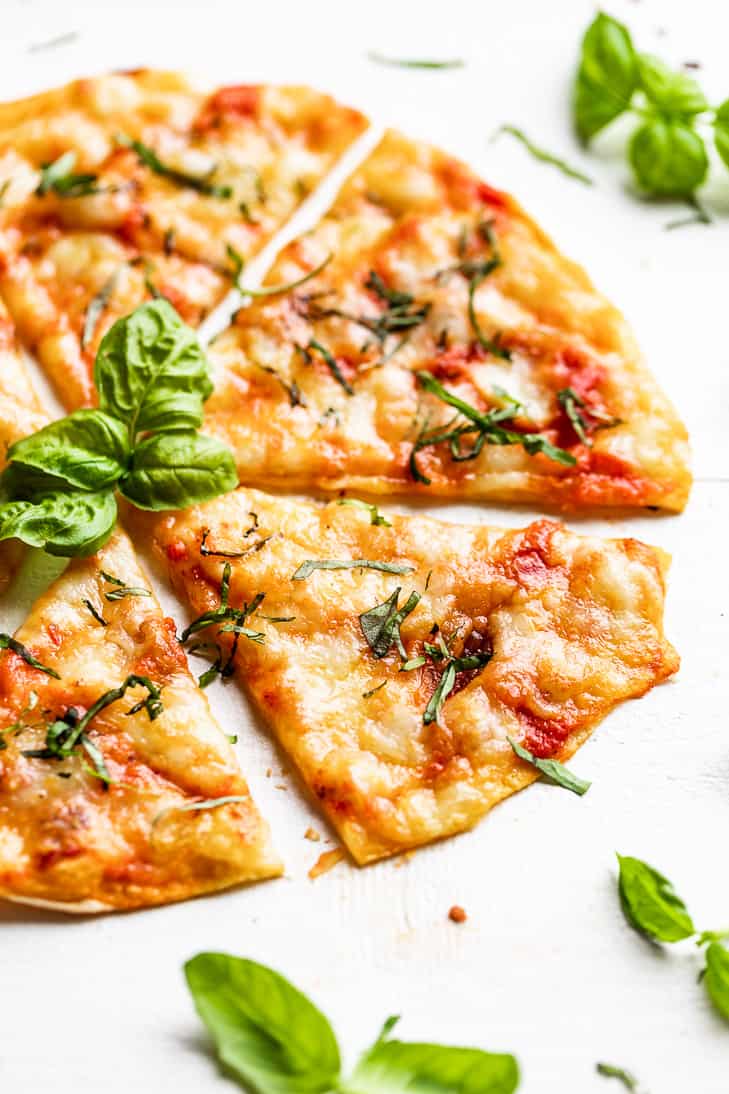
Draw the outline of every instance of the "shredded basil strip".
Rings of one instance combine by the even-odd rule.
[[[517,756],[534,767],[553,782],[563,788],[567,789],[580,796],[584,795],[591,786],[591,782],[583,779],[573,773],[559,761],[539,758],[510,737],[506,738]]]
[[[380,514],[377,506],[354,498],[341,498],[336,501],[336,505],[362,509],[368,512],[370,516],[370,524],[374,526],[392,527],[392,524],[384,516]]]
[[[512,136],[522,144],[532,157],[542,162],[555,167],[565,175],[589,186],[594,185],[594,180],[583,172],[571,166],[567,162],[535,144],[521,129],[509,124],[503,124],[498,131]]]
[[[41,169],[41,177],[35,192],[36,196],[44,196],[53,190],[59,197],[77,197],[89,195],[99,192],[96,175],[88,173],[74,175],[73,171],[77,158],[75,151],[68,151],[52,163],[44,165]]]
[[[399,585],[387,600],[359,616],[360,625],[364,636],[375,658],[380,659],[387,655],[393,644],[396,644],[403,660],[407,659],[400,635],[400,627],[405,618],[414,610],[420,600],[420,593],[412,592],[403,606],[398,609],[398,600],[401,590]]]
[[[374,51],[369,51],[367,55],[371,61],[385,66],[411,69],[434,70],[444,70],[461,68],[465,66],[465,60],[456,58],[442,60],[432,59],[402,59],[386,56]]]
[[[228,185],[219,185],[212,182],[211,178],[217,169],[216,165],[205,175],[201,176],[188,173],[164,163],[151,147],[138,140],[129,138],[123,134],[117,136],[118,143],[133,150],[141,162],[155,173],[180,186],[193,189],[204,195],[224,200],[232,197],[233,189]]]
[[[155,827],[161,819],[173,813],[179,813],[200,811],[217,808],[229,804],[245,803],[249,801],[248,795],[228,795],[217,798],[208,799],[177,806],[171,806],[162,810],[152,819],[151,828]],[[237,740],[236,736],[232,741],[234,744]]]
[[[600,1062],[596,1064],[596,1072],[602,1076],[615,1078],[621,1081],[626,1090],[639,1094],[639,1085],[638,1081],[631,1073],[624,1069],[610,1064]]]
[[[414,571],[416,567],[406,564],[381,562],[376,560],[359,559],[349,560],[339,560],[323,559],[321,560],[307,560],[303,562],[292,576],[291,580],[306,580],[314,570],[327,570],[368,569],[395,574],[406,574]]]
[[[308,363],[311,361],[311,352],[316,351],[324,361],[335,379],[345,391],[350,396],[354,394],[354,389],[344,375],[336,359],[328,349],[316,340],[311,339],[306,347],[299,347]]]
[[[83,350],[92,340],[99,322],[118,284],[120,270],[118,267],[111,275],[90,302],[87,309],[80,343]]]
[[[93,617],[104,627],[108,626],[108,621],[97,611],[90,599],[84,598],[83,603]]]
[[[427,725],[439,720],[443,705],[455,686],[457,673],[463,671],[469,671],[482,668],[490,661],[493,653],[478,653],[457,658],[450,657],[445,646],[445,654],[438,650],[439,656],[430,655],[433,660],[440,660],[449,657],[437,686],[426,707],[423,717],[423,723]]]
[[[122,580],[104,571],[99,572],[104,581],[114,586],[112,590],[104,594],[107,601],[112,602],[118,601],[129,596],[138,596],[149,597],[152,595],[150,590],[139,587],[126,586]]]
[[[44,665],[36,659],[24,645],[6,633],[0,633],[0,650],[8,649],[20,656],[23,661],[31,667],[53,678],[60,679],[59,674],[54,670]]]

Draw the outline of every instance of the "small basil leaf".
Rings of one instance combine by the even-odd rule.
[[[612,121],[627,110],[638,83],[638,71],[636,57],[629,32],[624,26],[604,13],[599,13],[587,30],[583,38],[581,56],[575,89],[573,108],[577,133],[582,141],[588,141]]]
[[[184,324],[167,300],[159,299],[143,304],[128,316],[118,320],[102,339],[96,359],[94,380],[99,393],[99,404],[102,409],[126,424],[132,441],[142,431],[198,428],[202,422],[203,403],[212,392],[208,363],[191,328]]]
[[[708,994],[715,1008],[722,1017],[729,1021],[729,951],[718,942],[712,942],[708,947],[706,953],[706,967],[703,979]]]
[[[496,1054],[477,1049],[443,1046],[435,1044],[402,1042],[397,1040],[387,1040],[386,1035],[381,1037],[359,1061],[351,1078],[346,1084],[347,1094],[465,1094],[513,1094],[519,1083],[519,1072],[516,1059],[510,1054]]]
[[[394,642],[398,645],[404,660],[406,656],[400,636],[400,627],[406,616],[412,612],[420,601],[420,595],[413,590],[403,607],[398,608],[398,599],[402,587],[397,587],[391,596],[385,601],[359,616],[360,625],[364,636],[375,658],[379,659],[386,656]]]
[[[649,194],[664,197],[688,197],[703,183],[708,170],[709,162],[702,138],[687,125],[677,121],[671,121],[655,118],[639,127],[631,139],[629,150],[630,160],[638,185]]]
[[[52,423],[30,436],[10,445],[7,457],[12,461],[57,477],[77,488],[87,490],[99,490],[113,485],[125,471],[130,449],[126,428],[120,421],[99,410],[79,410],[67,417]]]
[[[0,508],[0,540],[16,537],[31,546],[44,548],[48,553],[64,557],[87,556],[97,551],[110,536],[116,521],[117,508],[113,490],[95,492],[51,493],[36,504],[29,502],[12,502]]]
[[[726,166],[729,166],[729,98],[717,108],[714,120],[714,139],[716,148],[719,155]]]
[[[641,933],[658,942],[675,942],[689,937],[696,932],[686,907],[667,879],[652,867],[638,859],[617,854],[619,865],[619,892],[622,909],[629,924]]]
[[[133,451],[130,470],[119,482],[120,492],[138,508],[151,510],[180,509],[211,499],[234,489],[238,482],[233,456],[223,443],[205,435],[186,431],[156,434],[139,443]]]
[[[537,757],[510,737],[507,737],[508,741],[516,755],[521,759],[529,763],[554,783],[580,796],[584,795],[591,786],[590,782],[581,778],[573,773],[564,765],[558,761],[551,759],[542,759]]]
[[[0,504],[10,501],[24,501],[31,498],[36,502],[49,493],[63,492],[69,489],[68,483],[62,478],[19,463],[9,463],[0,476]]]
[[[309,577],[311,573],[317,570],[369,569],[392,574],[403,574],[413,572],[416,568],[407,564],[382,562],[375,560],[362,559],[344,560],[322,559],[318,560],[305,560],[292,575],[291,580],[304,580]]]
[[[709,105],[701,89],[695,80],[686,73],[673,71],[658,58],[647,54],[641,54],[638,58],[638,69],[640,84],[650,102],[662,113],[680,117],[686,120],[709,109]]]
[[[301,993],[282,976],[271,969],[251,961],[219,953],[200,953],[185,964],[185,976],[198,1013],[213,1038],[219,1058],[239,1079],[263,1094],[301,1094],[305,1092],[324,1092],[338,1088],[340,1056],[336,1038],[325,1016]]]

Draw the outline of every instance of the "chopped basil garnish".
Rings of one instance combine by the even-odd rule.
[[[194,175],[165,164],[151,147],[138,140],[129,138],[122,134],[117,136],[118,143],[133,150],[141,162],[155,173],[180,186],[193,189],[204,195],[220,199],[229,199],[233,192],[232,187],[228,185],[218,185],[211,181],[217,169],[215,166],[204,175]]]
[[[232,551],[212,550],[206,546],[208,538],[210,534],[210,529],[203,529],[200,548],[200,554],[204,557],[216,557],[232,559],[239,559],[256,552],[260,550],[273,538],[273,534],[264,537],[255,542],[248,545],[240,552]],[[257,528],[257,524],[243,535],[245,536],[250,535]]]
[[[328,349],[316,340],[311,339],[306,347],[297,346],[307,363],[311,363],[312,359],[312,352],[318,353],[329,369],[334,378],[346,392],[350,396],[354,394],[354,390],[344,375],[336,359]]]
[[[74,174],[73,169],[77,159],[75,151],[69,151],[53,162],[42,167],[40,180],[35,192],[39,196],[43,196],[52,191],[60,197],[79,197],[99,192],[96,175],[88,173]]]
[[[217,649],[217,656],[213,664],[199,679],[200,687],[205,687],[218,675],[224,680],[233,674],[234,660],[241,636],[260,643],[266,638],[263,633],[254,631],[245,626],[246,620],[256,612],[265,597],[264,593],[258,593],[249,604],[245,603],[240,609],[229,605],[230,580],[232,571],[230,563],[226,562],[224,566],[220,590],[220,606],[204,613],[191,622],[178,638],[181,643],[187,642],[192,635],[213,625],[219,625],[219,633],[232,633],[234,637],[228,655],[225,660],[217,644],[201,643],[192,648],[189,652],[195,652],[211,647]]]
[[[499,132],[511,135],[523,145],[532,157],[542,162],[553,166],[569,177],[581,182],[586,185],[594,185],[594,180],[584,173],[573,167],[563,160],[537,145],[520,129],[510,124],[501,125]]]
[[[239,275],[242,269],[242,264],[237,270],[234,278],[236,286],[243,295],[255,298],[265,298],[271,296],[285,294],[306,283],[323,271],[333,258],[331,252],[321,263],[304,275],[290,282],[256,288],[248,288],[238,284]]]
[[[388,681],[385,680],[380,683],[371,689],[362,694],[362,698],[367,699],[371,697],[382,689],[387,685]]]
[[[543,759],[536,756],[509,736],[508,741],[516,755],[521,759],[530,764],[550,780],[561,787],[567,789],[580,796],[584,795],[590,787],[590,782],[579,777],[558,761],[551,759]]]
[[[379,659],[387,656],[394,642],[404,662],[407,657],[400,635],[400,627],[405,618],[414,610],[420,600],[420,595],[413,590],[403,606],[398,609],[398,599],[402,589],[398,586],[387,600],[359,616],[361,629],[374,657]]]
[[[92,340],[99,322],[117,286],[120,271],[118,267],[111,275],[90,302],[87,308],[80,343],[83,350]]]
[[[605,1063],[596,1063],[596,1070],[599,1075],[618,1079],[628,1091],[640,1094],[640,1089],[638,1081],[631,1073],[624,1069],[616,1066]]]
[[[104,627],[108,626],[108,622],[103,617],[97,610],[89,599],[86,598],[82,600],[84,605],[97,622]]]
[[[386,56],[374,51],[369,51],[367,55],[370,60],[386,66],[411,69],[440,70],[463,68],[466,62],[461,59],[448,59],[444,60],[430,59],[402,59]]]
[[[557,399],[560,405],[564,410],[579,440],[587,446],[592,446],[592,440],[588,433],[614,427],[623,423],[621,419],[601,414],[587,404],[570,386],[557,392]],[[588,417],[593,419],[592,423],[588,421]],[[579,411],[585,411],[584,415]]]
[[[139,587],[126,586],[122,580],[104,571],[100,571],[100,575],[105,582],[114,586],[111,591],[105,593],[105,599],[110,602],[115,602],[130,596],[136,596],[149,597],[152,595],[150,590]]]
[[[208,799],[176,806],[171,806],[160,811],[152,820],[151,825],[152,830],[165,817],[174,813],[181,813],[203,811],[214,809],[230,804],[244,803],[249,801],[249,797],[245,795],[229,795],[216,798]],[[237,737],[230,738],[233,744],[237,741]]]
[[[21,657],[23,661],[31,667],[53,678],[60,679],[59,675],[55,670],[44,665],[36,659],[24,645],[6,633],[0,633],[0,650],[9,649],[17,655]]]
[[[368,512],[370,516],[370,525],[377,526],[392,527],[391,523],[383,516],[380,514],[377,506],[354,498],[343,498],[337,500],[336,505],[345,506],[362,509]]]
[[[146,675],[130,674],[119,687],[109,690],[93,703],[82,717],[74,707],[69,708],[64,716],[47,725],[45,747],[40,749],[23,750],[23,755],[29,758],[56,760],[68,759],[78,747],[83,750],[92,764],[91,773],[107,784],[111,781],[102,753],[86,733],[91,722],[103,709],[121,699],[130,688],[140,686],[146,688],[147,696],[138,702],[126,712],[128,716],[145,709],[150,720],[154,720],[164,711],[159,689]]]
[[[422,449],[448,442],[452,459],[457,462],[475,459],[485,445],[521,445],[529,455],[540,453],[563,465],[572,466],[577,462],[572,454],[551,444],[543,434],[531,432],[523,433],[505,428],[501,423],[515,418],[521,408],[516,401],[507,396],[508,406],[483,413],[445,389],[431,373],[422,370],[415,373],[422,387],[459,412],[446,426],[430,430],[424,425],[414,443],[410,457],[410,467],[414,480],[430,486],[431,480],[422,473],[417,463],[417,455]],[[470,448],[464,448],[463,439],[470,439]]]
[[[348,560],[339,560],[324,559],[320,560],[307,560],[303,562],[292,576],[292,580],[303,580],[307,578],[316,570],[327,570],[368,569],[395,574],[403,574],[413,572],[416,568],[408,564],[382,562],[375,560],[360,559]]]

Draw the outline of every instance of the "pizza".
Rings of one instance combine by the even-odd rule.
[[[683,509],[690,485],[685,428],[645,367],[623,316],[596,291],[582,269],[564,257],[512,198],[481,181],[466,166],[435,148],[391,132],[345,184],[333,207],[312,231],[287,246],[268,275],[269,285],[291,283],[330,258],[322,272],[294,291],[257,300],[237,312],[233,325],[210,348],[217,388],[207,407],[206,429],[227,441],[236,452],[241,482],[271,487],[393,493],[524,502],[572,509],[608,506]]]
[[[18,102],[0,104],[0,286],[25,342],[36,352],[69,410],[93,402],[91,374],[97,344],[112,322],[152,295],[166,295],[186,321],[196,325],[230,288],[242,265],[269,240],[367,123],[360,113],[308,88],[249,85],[221,88],[210,94],[196,90],[184,77],[173,73],[141,70],[86,79]]]
[[[97,555],[75,561],[34,606],[29,617],[0,656],[0,897],[79,913],[134,908],[184,899],[239,883],[279,875],[281,866],[237,764],[233,748],[215,721],[204,696],[191,677],[172,620],[164,617],[125,535],[119,531]]]
[[[538,777],[532,764],[516,756],[514,744],[537,758],[568,759],[619,701],[639,696],[677,671],[678,657],[664,636],[662,622],[667,555],[636,540],[582,537],[553,521],[541,519],[520,530],[449,523],[423,516],[383,515],[371,504],[345,498],[323,505],[242,489],[184,512],[155,517],[154,540],[176,588],[188,599],[195,617],[187,633],[218,648],[218,665],[233,660],[238,676],[356,861],[363,864],[472,827],[493,805]]]

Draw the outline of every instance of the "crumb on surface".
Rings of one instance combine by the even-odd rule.
[[[319,833],[312,827],[308,827],[304,835],[304,838],[313,842],[319,842],[321,838]]]
[[[467,919],[467,915],[465,911],[461,906],[453,905],[448,912],[448,916],[450,920],[456,923],[464,923]]]
[[[311,868],[308,873],[309,878],[313,880],[326,873],[337,865],[341,861],[345,858],[345,852],[343,848],[339,847],[335,847],[334,849],[323,852]]]

